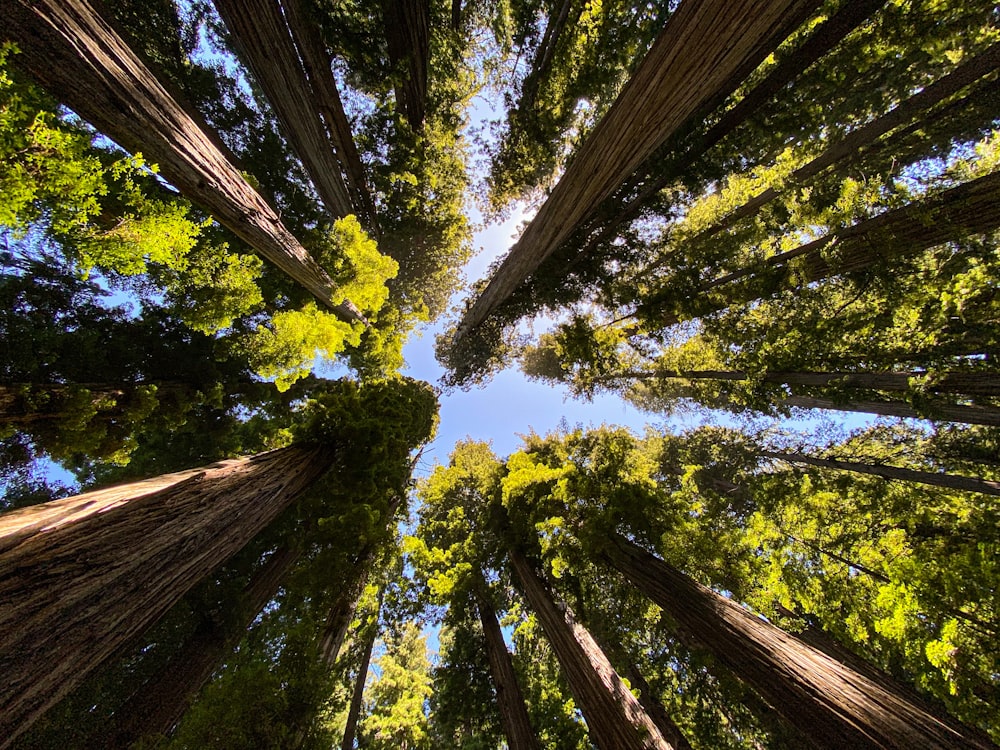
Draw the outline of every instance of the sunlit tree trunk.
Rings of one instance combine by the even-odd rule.
[[[476,590],[476,604],[484,634],[490,670],[494,682],[501,723],[510,750],[540,750],[538,739],[531,725],[523,694],[517,680],[510,654],[508,650],[491,600],[486,590],[486,585],[480,576],[480,586]]]
[[[330,278],[281,222],[276,212],[243,177],[237,167],[160,81],[86,0],[15,0],[4,5],[4,35],[18,44],[17,64],[33,75],[48,91],[99,130],[133,153],[141,152],[146,159],[159,165],[162,175],[184,195],[199,204],[254,249],[313,294],[321,302],[346,321],[364,320],[356,309],[338,290]]]
[[[707,104],[731,92],[820,3],[813,0],[683,0],[607,114],[580,147],[557,184],[487,286],[466,313],[456,332],[457,340],[475,328],[556,250],[634,170],[694,115],[701,112]]]
[[[586,629],[577,622],[572,612],[564,603],[556,600],[552,591],[523,553],[513,548],[509,553],[511,564],[525,598],[538,620],[561,665],[574,698],[586,720],[591,739],[602,750],[628,750],[667,749],[671,746],[624,683]]]
[[[88,747],[128,747],[144,736],[168,734],[181,718],[192,700],[239,642],[260,612],[276,595],[285,576],[299,558],[300,551],[290,547],[282,547],[271,554],[266,562],[254,573],[235,607],[237,614],[224,613],[225,622],[217,615],[202,622],[154,677],[145,684],[116,711],[111,724],[87,742]]]
[[[694,647],[706,648],[724,666],[759,693],[789,722],[819,747],[835,750],[846,748],[912,747],[917,748],[996,747],[975,731],[954,721],[945,721],[889,681],[877,681],[847,667],[687,577],[657,557],[617,534],[603,552],[603,557],[681,626],[681,631]]]
[[[5,746],[121,646],[153,623],[192,587],[240,549],[329,468],[333,458],[333,449],[294,446],[251,457],[77,496],[0,515],[0,642],[0,738],[0,746]]]

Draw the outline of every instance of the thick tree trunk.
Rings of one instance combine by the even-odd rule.
[[[405,117],[414,132],[421,132],[425,118],[430,47],[430,8],[428,0],[382,0],[383,23],[390,61],[397,75],[403,75],[396,87],[397,110]]]
[[[290,233],[261,195],[245,180],[238,169],[118,35],[85,0],[18,0],[5,4],[4,37],[18,43],[17,63],[34,76],[47,90],[99,130],[133,153],[140,152],[151,162],[158,164],[164,177],[190,199],[206,208],[214,217],[305,288],[346,322],[364,320],[354,306],[343,297],[327,274]]]
[[[363,701],[365,686],[375,642],[379,632],[378,624],[384,593],[384,588],[379,593],[378,606],[373,621],[370,625],[361,662],[355,682],[341,746],[341,750],[353,750]]]
[[[169,609],[183,594],[251,540],[332,464],[333,450],[292,446],[284,449],[14,511],[0,517],[0,670],[4,674],[0,694],[0,745],[5,747],[127,640],[139,634]]]
[[[831,749],[899,747],[930,748],[995,748],[988,739],[954,721],[941,721],[926,707],[888,681],[878,681],[858,673],[694,581],[625,538],[615,535],[602,556],[680,625],[691,646],[708,649],[720,663],[762,695],[791,725],[797,728],[818,747]]]
[[[710,292],[717,300],[702,305],[702,316],[731,305],[748,303],[760,297],[758,277],[767,277],[776,289],[792,289],[833,276],[865,270],[874,264],[901,255],[912,255],[948,241],[992,230],[1000,225],[1000,173],[992,173],[930,197],[866,220],[750,266],[704,283],[699,291]],[[661,309],[667,297],[656,293],[637,310],[637,315],[664,327],[678,323],[683,319],[672,309]]]
[[[331,68],[331,60],[309,8],[306,0],[281,0],[287,22],[301,57],[301,61],[311,86],[315,106],[323,117],[337,154],[346,172],[347,182],[356,212],[369,232],[377,237],[378,229],[375,206],[367,182],[366,176]]]
[[[683,0],[613,106],[574,155],[566,171],[478,299],[468,309],[456,332],[457,340],[476,327],[556,250],[634,170],[705,105],[730,92],[820,3],[813,0]]]
[[[276,550],[251,578],[239,601],[235,603],[237,614],[227,615],[227,623],[212,618],[202,623],[159,672],[115,712],[113,723],[87,742],[86,747],[129,747],[144,736],[168,734],[181,718],[191,701],[241,640],[259,613],[276,594],[284,577],[300,557],[299,549],[284,547]]]
[[[480,577],[480,586],[476,591],[476,604],[484,634],[491,674],[493,678],[502,727],[510,750],[540,750],[539,741],[531,725],[523,694],[517,680],[510,654],[507,648],[493,605],[485,589],[486,583]]]
[[[759,451],[760,456],[792,463],[866,474],[894,480],[912,482],[951,489],[968,491],[1000,496],[1000,482],[937,472],[916,470],[879,464],[848,461],[832,458],[822,458],[794,452]]]
[[[536,615],[562,667],[574,698],[585,718],[592,741],[600,750],[628,750],[669,749],[670,745],[612,667],[606,656],[564,603],[556,601],[552,592],[523,553],[513,548],[509,555],[512,566],[526,600]]]
[[[215,5],[233,36],[238,51],[271,104],[286,137],[300,159],[325,206],[333,217],[338,218],[353,213],[354,208],[337,159],[317,107],[315,98],[278,0],[216,0]]]

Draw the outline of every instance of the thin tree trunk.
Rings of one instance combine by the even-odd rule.
[[[383,24],[391,64],[398,75],[402,74],[402,81],[396,85],[397,110],[404,116],[414,132],[421,132],[425,120],[430,43],[430,8],[428,0],[382,0]]]
[[[354,209],[342,172],[316,104],[315,96],[300,60],[295,44],[278,0],[216,0],[215,5],[233,36],[238,51],[271,104],[287,139],[300,159],[325,206],[333,217],[338,218],[353,213]]]
[[[251,540],[332,464],[333,450],[293,446],[255,456],[13,511],[0,517],[0,670],[4,674],[0,694],[0,747],[6,747],[46,710],[77,685],[120,646],[152,624],[188,590]]]
[[[683,0],[612,107],[575,154],[566,171],[487,286],[465,314],[456,331],[456,341],[475,328],[556,250],[632,172],[708,103],[731,92],[820,3],[815,0]]]
[[[530,70],[527,75],[517,107],[521,112],[528,112],[534,108],[539,86],[548,74],[559,39],[567,23],[573,0],[562,0],[561,5],[553,7],[553,11],[558,7],[558,12],[550,13],[543,37],[538,47]]]
[[[212,618],[202,623],[159,672],[114,713],[113,724],[85,742],[86,747],[129,747],[143,737],[168,734],[181,718],[191,701],[241,640],[259,613],[275,596],[284,577],[300,557],[300,550],[283,546],[271,554],[267,561],[254,573],[235,606],[239,614],[230,617],[227,623]]]
[[[279,216],[243,177],[238,169],[139,58],[85,0],[18,0],[5,4],[5,34],[20,46],[16,62],[34,76],[47,90],[99,130],[133,153],[140,152],[151,162],[158,164],[164,177],[190,199],[198,203],[255,250],[295,280],[343,320],[365,322],[362,316],[281,222]]]
[[[701,316],[731,305],[747,303],[760,298],[758,277],[767,277],[775,289],[792,289],[833,276],[864,270],[876,263],[901,255],[911,255],[951,240],[989,231],[1000,225],[1000,173],[993,173],[834,232],[789,251],[778,254],[758,263],[704,283],[699,290],[725,301],[706,303]],[[655,293],[638,307],[637,314],[663,327],[681,322],[683,318],[673,309],[659,309],[666,300],[666,293]]]
[[[761,694],[782,716],[821,749],[897,747],[936,748],[995,748],[987,738],[953,720],[945,722],[935,717],[932,711],[887,680],[877,681],[848,668],[674,569],[662,560],[616,534],[601,555],[682,626],[687,638],[695,640],[691,645],[709,650],[719,662]]]
[[[355,682],[341,746],[341,750],[353,750],[358,723],[360,716],[367,676],[375,642],[379,632],[378,624],[384,593],[384,588],[379,591],[378,606],[369,630],[362,659]]]
[[[924,409],[918,410],[902,402],[882,401],[865,401],[843,402],[830,399],[801,396],[787,396],[778,403],[788,406],[875,414],[881,416],[924,419],[934,421],[944,421],[993,426],[1000,426],[1000,408],[977,405],[933,404]]]
[[[996,496],[1000,496],[1000,482],[952,474],[917,470],[891,466],[884,464],[876,464],[848,461],[832,458],[822,458],[795,452],[760,451],[759,456],[793,463],[873,475],[889,479],[917,483],[950,489],[977,492]]]
[[[331,59],[307,4],[306,0],[281,0],[287,22],[300,54],[303,67],[312,87],[315,105],[323,117],[337,154],[344,168],[356,211],[370,233],[378,236],[378,225],[375,205],[367,183],[364,169],[331,68]]]
[[[540,750],[540,745],[536,734],[531,725],[523,694],[517,680],[510,654],[508,650],[492,603],[486,590],[486,584],[480,575],[479,585],[475,590],[476,603],[485,638],[487,654],[494,683],[501,723],[509,750]]]
[[[510,560],[527,602],[536,615],[562,667],[574,698],[585,718],[592,741],[602,750],[644,750],[652,748],[667,749],[671,747],[637,700],[624,684],[590,634],[576,621],[572,612],[564,603],[557,601],[546,583],[520,550],[510,549]]]
[[[72,396],[78,396],[83,390],[88,391],[91,403],[95,405],[106,404],[111,405],[102,411],[106,414],[121,413],[120,402],[128,396],[128,386],[110,383],[50,384],[18,383],[1,383],[0,388],[0,425],[25,425],[40,421],[53,420],[67,417],[68,399]]]

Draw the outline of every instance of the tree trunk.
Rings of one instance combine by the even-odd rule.
[[[829,399],[800,396],[789,396],[778,402],[788,406],[875,414],[881,416],[924,419],[934,421],[944,421],[993,426],[1000,426],[1000,408],[977,405],[931,404],[919,410],[903,402],[881,401],[866,401],[842,402]]]
[[[355,209],[369,233],[377,237],[378,227],[375,205],[368,186],[365,173],[331,68],[331,60],[305,0],[281,0],[287,22],[300,54],[303,67],[311,85],[315,106],[326,121],[327,129],[347,177],[347,185],[351,193]]]
[[[13,511],[0,517],[0,622],[0,663],[4,677],[0,690],[0,745],[5,747],[45,711],[77,685],[111,653],[153,623],[199,581],[245,545],[329,468],[334,455],[331,449],[293,446],[259,455]]]
[[[88,391],[91,403],[95,405],[110,404],[109,408],[102,410],[104,414],[112,415],[121,412],[120,401],[128,397],[128,385],[110,383],[50,384],[16,383],[1,383],[0,388],[0,425],[25,425],[40,421],[61,419],[67,416],[68,400],[71,396],[79,395],[83,390]]]
[[[360,716],[367,676],[375,642],[379,632],[378,624],[384,593],[384,588],[379,593],[378,606],[374,619],[370,626],[361,663],[355,682],[341,746],[341,750],[353,750],[358,723]]]
[[[886,261],[898,255],[911,255],[951,240],[995,229],[1000,223],[1000,173],[992,173],[900,208],[894,209],[760,262],[702,284],[700,291],[711,293],[721,301],[702,304],[701,315],[760,298],[758,276],[773,280],[776,289],[792,289],[833,276],[864,270],[879,261]],[[655,293],[638,307],[637,314],[662,327],[679,323],[683,318],[673,309],[661,309],[666,297],[665,293]]]
[[[587,631],[576,621],[572,612],[564,603],[557,601],[546,583],[520,550],[512,549],[509,554],[512,566],[526,600],[536,615],[562,667],[575,700],[584,716],[591,739],[600,750],[626,750],[668,749],[672,746],[662,736],[654,723],[614,670],[607,658]]]
[[[510,654],[508,650],[492,603],[486,590],[486,584],[480,575],[479,585],[475,592],[477,608],[484,633],[491,674],[494,682],[501,723],[509,750],[540,750],[538,739],[531,725],[522,691],[517,680]]]
[[[988,739],[952,720],[946,722],[934,717],[933,712],[886,680],[878,681],[859,673],[816,650],[722,596],[701,585],[623,537],[614,535],[602,556],[678,623],[693,646],[708,649],[726,668],[761,694],[782,716],[821,749],[897,747],[944,748],[995,748]]]
[[[531,68],[526,77],[517,107],[522,113],[530,111],[534,108],[538,90],[542,81],[547,77],[553,58],[555,50],[562,32],[566,26],[573,0],[563,0],[559,6],[554,5],[548,19],[543,37],[536,51]]]
[[[53,95],[102,132],[133,153],[140,152],[151,162],[159,165],[162,175],[186,196],[203,207],[269,261],[302,285],[343,320],[365,322],[359,312],[337,289],[332,280],[282,224],[278,215],[241,175],[239,170],[164,86],[86,0],[19,0],[5,4],[5,34],[21,48],[15,62],[34,76]]]
[[[401,76],[395,88],[397,109],[405,118],[414,132],[422,132],[426,111],[427,86],[430,46],[430,8],[428,0],[382,0],[383,23],[390,61],[397,76]]]
[[[684,0],[672,15],[665,28],[606,115],[574,155],[562,177],[480,296],[465,313],[456,333],[456,341],[476,327],[555,251],[632,172],[706,104],[730,93],[820,3],[815,0]]]
[[[253,575],[235,606],[237,613],[224,622],[214,619],[205,620],[169,660],[162,670],[136,692],[115,713],[112,725],[89,739],[86,747],[129,747],[143,737],[168,734],[181,718],[195,696],[241,640],[260,612],[275,596],[284,577],[300,556],[300,550],[284,547],[275,551]]]
[[[977,492],[996,496],[1000,496],[1000,482],[937,472],[916,470],[886,465],[847,461],[833,458],[821,458],[795,452],[759,451],[761,456],[786,462],[860,473],[882,477],[887,479],[912,482],[950,489]]]
[[[215,6],[232,34],[239,54],[260,86],[271,105],[286,137],[300,159],[325,206],[335,219],[355,212],[344,178],[316,103],[316,98],[300,61],[299,54],[278,0],[216,0]]]

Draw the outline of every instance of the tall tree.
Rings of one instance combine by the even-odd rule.
[[[18,2],[11,7],[5,34],[20,46],[20,63],[54,95],[97,128],[133,152],[142,152],[161,167],[164,177],[188,197],[203,206],[243,240],[311,292],[323,304],[345,321],[364,321],[354,305],[341,297],[329,276],[282,224],[279,216],[242,176],[233,162],[181,104],[85,0],[54,0],[43,3]]]

